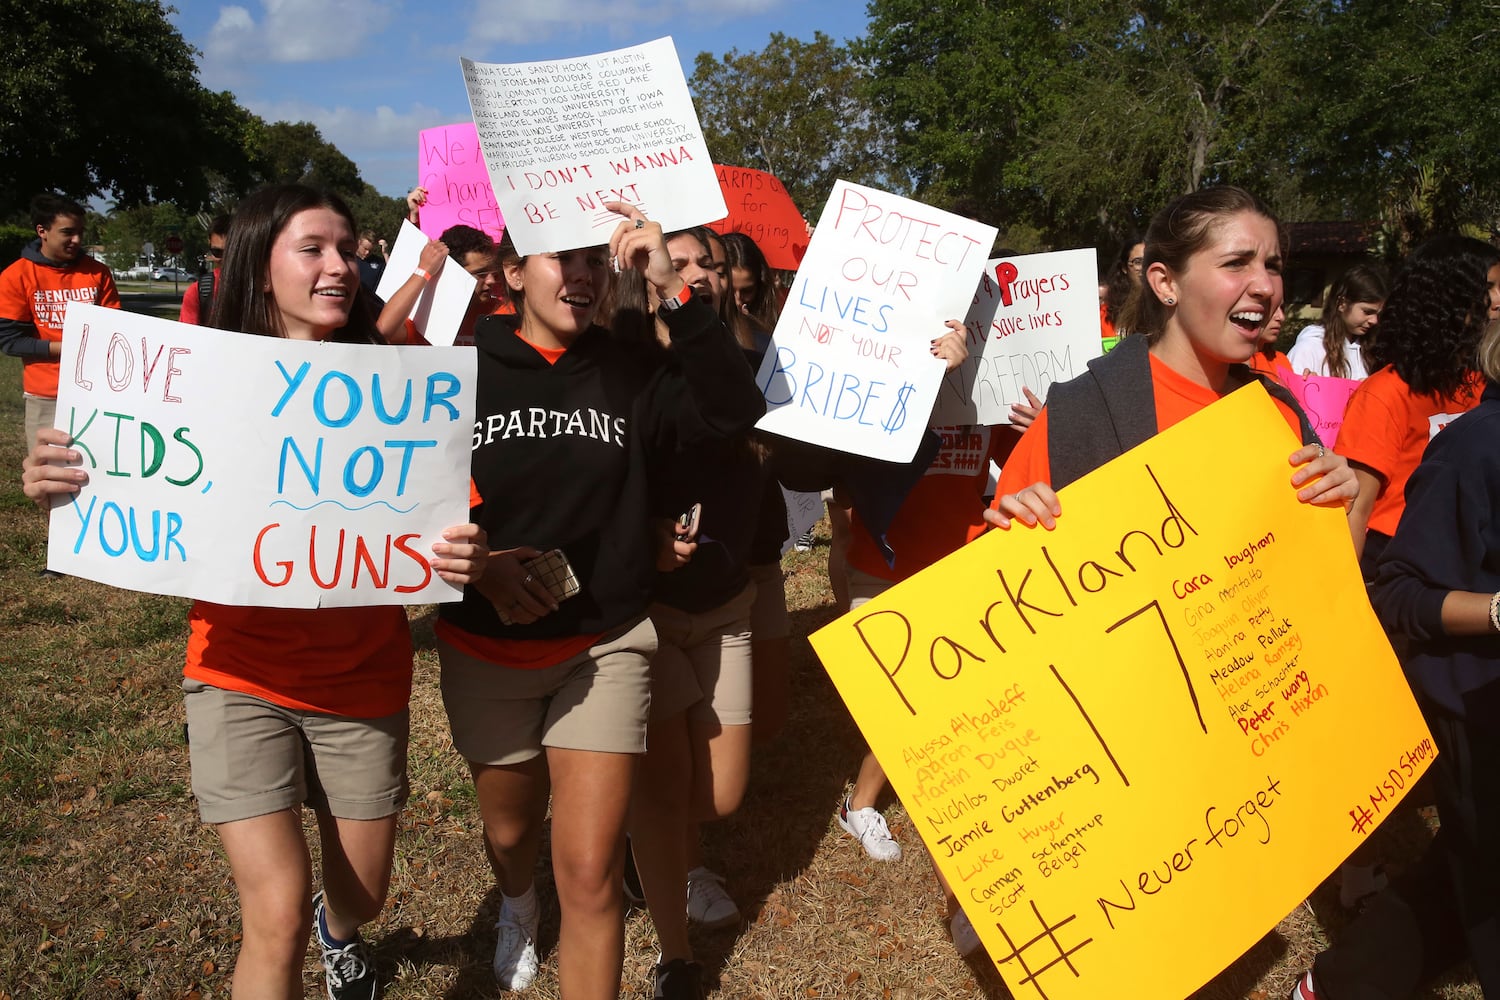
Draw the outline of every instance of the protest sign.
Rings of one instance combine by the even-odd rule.
[[[928,420],[946,366],[930,353],[930,342],[948,332],[944,320],[962,318],[967,312],[996,229],[884,192],[840,181],[834,187],[782,312],[757,378],[768,408],[758,426],[772,433],[878,459],[905,463],[913,457]]]
[[[751,238],[765,256],[771,269],[795,270],[799,267],[808,247],[809,238],[805,220],[779,181],[770,174],[754,169],[718,164],[714,169],[730,215],[709,225],[719,233],[740,232]]]
[[[1078,249],[991,260],[987,263],[965,320],[970,356],[959,369],[945,374],[932,419],[938,425],[1011,423],[1010,408],[1013,403],[1027,403],[1023,388],[1028,388],[1043,401],[1052,382],[1066,381],[1083,372],[1087,361],[1102,354],[1097,286],[1097,263],[1094,249]]]
[[[781,486],[786,509],[788,536],[782,548],[783,554],[803,535],[812,530],[824,515],[824,504],[821,493],[793,491]]]
[[[1335,444],[1349,401],[1362,381],[1315,375],[1298,375],[1288,370],[1280,370],[1280,377],[1305,411],[1323,443],[1330,448]]]
[[[1062,490],[1057,528],[995,530],[814,634],[812,643],[1015,998],[1186,997],[1228,965],[1286,915],[1373,830],[1431,762],[1435,746],[1364,593],[1342,509],[1301,505],[1289,483],[1287,458],[1298,442],[1258,383],[1226,398]],[[1171,961],[1148,961],[1165,942],[1171,942]]]
[[[485,232],[498,241],[504,230],[504,222],[483,157],[475,125],[470,121],[423,130],[419,134],[419,153],[418,170],[419,184],[426,189],[428,197],[419,214],[421,230],[434,240],[452,225],[465,225]]]
[[[69,433],[90,479],[80,492],[51,510],[48,568],[124,588],[247,606],[302,607],[427,603],[459,600],[462,592],[433,573],[428,562],[444,528],[469,521],[468,465],[474,414],[475,353],[466,349],[314,343],[226,332],[74,303],[66,315],[56,426]]]
[[[510,64],[462,62],[466,86],[495,193],[521,255],[604,244],[622,218],[605,209],[605,202],[630,202],[669,232],[723,218],[727,212],[672,40],[664,38],[628,48],[572,59]]]
[[[438,346],[452,346],[471,302],[477,281],[452,257],[430,278],[407,316],[429,343]],[[428,235],[404,219],[377,288],[377,295],[387,301],[408,280],[419,265],[420,255],[428,242]]]

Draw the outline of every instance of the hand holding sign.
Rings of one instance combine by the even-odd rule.
[[[888,193],[839,181],[834,189],[780,318],[757,381],[767,402],[767,413],[758,426],[773,433],[887,461],[907,462],[915,455],[945,369],[934,361],[930,343],[946,321],[967,311],[995,229]]]
[[[307,342],[241,335],[75,303],[67,312],[56,430],[27,459],[27,496],[67,498],[52,508],[48,558],[49,568],[116,586],[238,605],[294,608],[458,600],[455,586],[483,568],[482,540],[473,529],[444,530],[468,520],[467,465],[473,422],[474,351]],[[58,460],[82,463],[71,470],[45,464]]]

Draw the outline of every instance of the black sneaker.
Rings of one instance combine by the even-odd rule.
[[[380,994],[378,975],[366,952],[362,939],[357,934],[353,942],[340,946],[331,945],[324,940],[322,934],[324,903],[324,893],[320,891],[314,896],[314,933],[320,947],[322,964],[324,969],[326,990],[329,1000],[376,1000]]]
[[[702,969],[699,963],[682,959],[674,959],[668,962],[657,964],[654,968],[654,989],[651,1000],[703,1000]]]

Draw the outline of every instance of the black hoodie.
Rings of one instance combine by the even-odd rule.
[[[473,512],[494,550],[523,546],[564,550],[581,584],[582,591],[533,624],[503,626],[490,602],[470,586],[462,602],[441,605],[441,619],[472,634],[509,639],[550,639],[604,632],[644,613],[655,576],[655,542],[651,530],[651,468],[708,443],[746,433],[764,412],[764,401],[747,364],[712,309],[695,297],[665,317],[674,346],[665,365],[658,353],[614,339],[603,327],[589,327],[553,365],[519,336],[517,316],[487,316],[477,324],[478,377],[472,475],[482,503]]]

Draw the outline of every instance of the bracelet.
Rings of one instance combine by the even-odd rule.
[[[660,309],[665,312],[674,311],[687,303],[692,297],[692,286],[686,283],[677,295],[661,300]]]
[[[425,282],[430,281],[432,276],[427,270],[421,267],[418,267],[414,270],[413,275],[421,278]]]
[[[1497,592],[1491,597],[1489,609],[1489,617],[1492,630],[1496,632],[1500,632],[1500,592]]]

